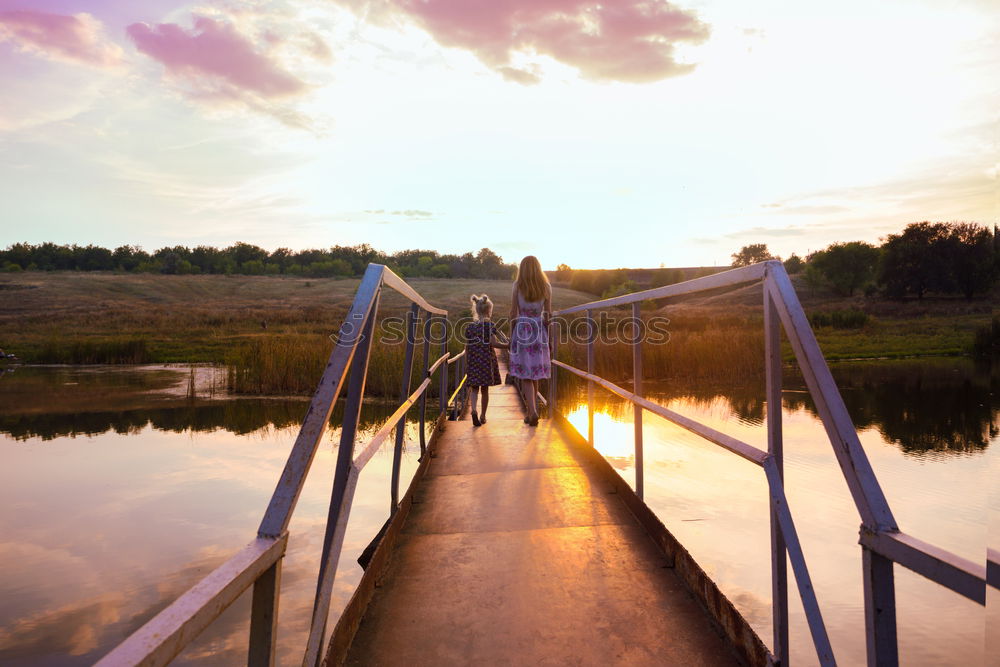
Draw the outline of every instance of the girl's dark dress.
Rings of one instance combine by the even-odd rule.
[[[465,331],[468,384],[472,386],[489,386],[502,384],[496,355],[490,344],[494,331],[494,324],[490,322],[478,321],[468,325]]]

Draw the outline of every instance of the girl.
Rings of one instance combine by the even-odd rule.
[[[528,414],[524,422],[536,427],[538,421],[536,400],[537,380],[550,378],[550,357],[548,341],[548,329],[551,310],[551,287],[536,257],[528,255],[521,262],[513,288],[511,314],[512,327],[510,346],[510,375],[522,379],[522,393],[526,401]]]
[[[489,399],[489,386],[501,384],[498,362],[493,348],[503,348],[507,346],[497,341],[495,326],[491,320],[493,304],[485,293],[481,297],[473,294],[471,298],[473,316],[475,321],[467,326],[465,330],[467,365],[467,381],[471,389],[471,413],[473,425],[477,427],[485,423]],[[481,413],[477,414],[476,408],[480,389],[482,394],[482,402]]]

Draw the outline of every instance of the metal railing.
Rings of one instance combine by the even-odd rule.
[[[395,429],[392,473],[390,487],[391,517],[399,506],[400,469],[407,411],[419,401],[419,437],[421,457],[426,453],[426,400],[434,373],[440,370],[438,394],[441,400],[437,424],[444,419],[449,402],[449,367],[455,363],[456,386],[464,383],[465,354],[449,355],[447,335],[441,335],[440,356],[431,361],[431,328],[436,322],[444,323],[448,311],[430,305],[413,288],[385,266],[370,263],[362,279],[272,497],[253,541],[209,574],[97,662],[102,667],[129,665],[164,665],[176,656],[252,584],[253,588],[247,664],[256,667],[273,665],[275,660],[277,609],[280,595],[281,561],[287,546],[289,523],[332,411],[346,381],[347,391],[338,455],[309,635],[302,662],[303,667],[314,667],[321,662],[334,581],[359,474]],[[381,292],[387,286],[411,301],[406,320],[406,343],[399,406],[359,454],[354,452],[371,348]],[[423,381],[411,392],[417,324],[423,312]]]
[[[554,313],[554,318],[584,312],[588,323],[586,371],[554,359],[548,399],[550,414],[557,412],[557,370],[561,368],[587,380],[588,400],[587,442],[594,447],[594,390],[597,385],[634,404],[635,494],[643,498],[643,463],[642,412],[649,411],[763,468],[770,494],[773,639],[772,661],[776,664],[789,665],[787,555],[791,565],[817,655],[822,665],[835,665],[835,659],[785,493],[783,479],[780,334],[783,327],[826,431],[860,517],[868,665],[898,665],[893,563],[899,564],[985,606],[987,568],[900,531],[784,267],[779,261],[770,261],[675,284],[574,306]],[[641,341],[633,342],[633,391],[627,390],[594,374],[596,328],[593,313],[598,310],[631,305],[633,318],[640,318],[642,301],[683,295],[763,281],[767,452],[643,398],[643,365]]]

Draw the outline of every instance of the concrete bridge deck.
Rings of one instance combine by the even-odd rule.
[[[414,494],[412,508],[394,545],[389,565],[366,610],[347,657],[348,665],[614,665],[738,665],[727,643],[717,633],[708,617],[669,567],[667,559],[631,513],[562,433],[545,419],[535,429],[524,424],[520,400],[513,386],[492,387],[486,424],[476,429],[468,419],[449,423]]]

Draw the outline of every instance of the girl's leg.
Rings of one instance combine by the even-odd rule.
[[[537,418],[536,393],[536,382],[533,380],[524,380],[525,388],[525,396],[529,418]]]
[[[479,386],[470,386],[471,400],[471,413],[474,426],[478,426],[480,424],[476,410],[479,391]]]
[[[480,415],[481,417],[481,421],[485,421],[486,415],[489,402],[489,386],[482,386],[482,403]]]

